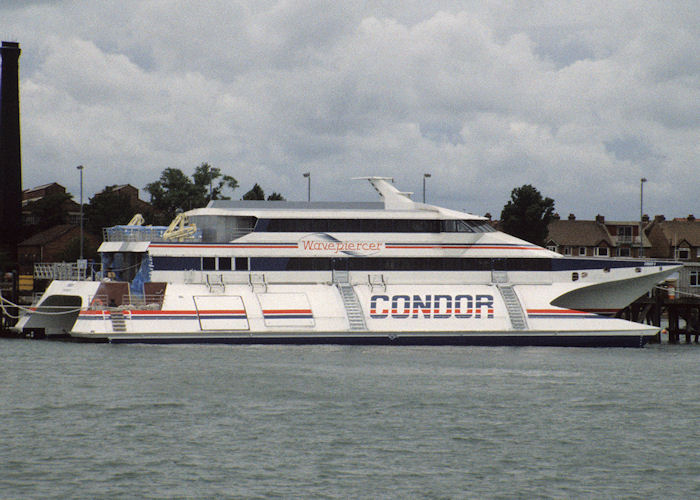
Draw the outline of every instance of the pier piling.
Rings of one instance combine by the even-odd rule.
[[[681,294],[675,293],[672,297],[668,294],[666,289],[662,287],[657,287],[650,296],[646,295],[640,298],[629,306],[618,313],[618,317],[641,323],[646,323],[660,327],[662,319],[665,315],[669,321],[666,330],[668,334],[668,343],[673,344],[679,343],[683,335],[686,343],[698,343],[700,339],[700,296],[692,294]],[[661,335],[657,334],[655,342],[661,342]],[[681,319],[686,324],[681,329]]]

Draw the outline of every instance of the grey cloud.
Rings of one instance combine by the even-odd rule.
[[[354,175],[393,175],[402,189],[418,192],[423,172],[430,172],[431,201],[474,212],[498,215],[512,188],[530,182],[557,201],[558,210],[583,216],[617,210],[607,216],[623,218],[634,215],[635,178],[649,176],[649,207],[673,201],[665,213],[691,213],[697,153],[699,91],[698,27],[687,19],[698,11],[684,1],[661,7],[641,2],[562,2],[556,9],[531,3],[379,1],[357,2],[284,1],[238,2],[220,0],[196,2],[91,2],[87,5],[49,3],[25,9],[15,7],[9,22],[22,44],[23,126],[25,186],[57,180],[75,190],[75,162],[128,175],[128,179],[112,179],[143,187],[168,166],[190,171],[205,160],[239,179],[243,187],[257,182],[294,200],[305,196],[302,171],[313,171],[316,194],[324,199],[368,198],[372,193],[346,183]],[[104,182],[94,176],[89,187],[96,192]],[[653,180],[653,172],[664,172],[664,182]]]

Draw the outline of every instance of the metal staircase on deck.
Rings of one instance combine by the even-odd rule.
[[[527,330],[528,328],[524,312],[517,296],[511,285],[503,284],[498,284],[497,286],[500,292],[506,306],[512,326],[514,330]]]
[[[126,332],[126,325],[123,312],[121,311],[110,311],[110,317],[112,325],[112,330],[115,332]]]
[[[348,271],[341,271],[333,270],[333,281],[338,288],[345,307],[349,323],[349,329],[352,331],[366,331],[367,329],[362,309],[354,289],[349,281],[349,275]]]

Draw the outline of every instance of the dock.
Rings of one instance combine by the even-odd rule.
[[[618,313],[618,317],[631,321],[662,327],[662,319],[667,318],[668,325],[665,329],[668,334],[668,342],[672,344],[678,344],[683,336],[686,343],[698,343],[700,335],[700,294],[665,286],[657,286],[651,293],[638,299],[629,306]],[[656,337],[656,342],[661,343],[661,332]],[[681,320],[685,323],[681,328]]]

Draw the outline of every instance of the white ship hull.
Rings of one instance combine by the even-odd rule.
[[[48,335],[66,335],[85,340],[120,342],[165,343],[287,343],[396,344],[515,345],[640,346],[659,329],[600,314],[599,294],[593,294],[590,308],[574,309],[550,305],[556,296],[567,295],[563,284],[505,283],[436,284],[431,283],[377,284],[351,276],[348,284],[333,283],[330,273],[327,280],[319,283],[268,283],[261,285],[225,282],[215,290],[205,284],[169,283],[162,297],[152,303],[111,307],[94,298],[102,296],[99,282],[53,282],[45,294],[46,302],[39,305],[37,312],[50,312],[75,307],[74,313],[58,325],[52,316],[36,314],[23,319],[20,328],[41,329]],[[613,287],[606,301],[605,313],[621,307],[628,298]],[[657,270],[646,277],[654,281],[662,278]],[[351,290],[351,299],[343,298],[343,288]],[[506,304],[514,296],[516,304]],[[107,283],[107,289],[119,283]]]

